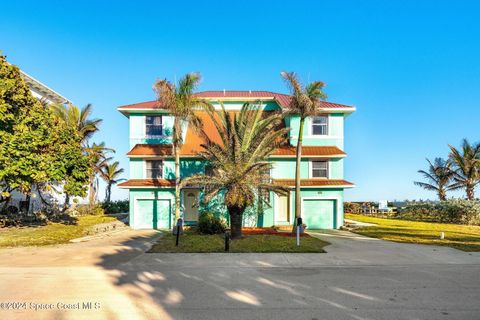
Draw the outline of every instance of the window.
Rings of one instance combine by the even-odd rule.
[[[149,137],[162,136],[163,132],[162,116],[146,116],[146,136]]]
[[[328,178],[328,162],[326,161],[312,161],[311,164],[311,177],[314,178]]]
[[[312,135],[328,135],[328,117],[326,116],[318,116],[312,118]]]
[[[148,160],[150,161],[146,161],[146,178],[150,178],[159,179],[163,177],[163,162],[160,160]]]

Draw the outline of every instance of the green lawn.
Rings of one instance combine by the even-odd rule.
[[[286,252],[291,253],[295,252],[316,253],[324,253],[323,247],[330,243],[309,236],[301,238],[301,246],[296,246],[296,238],[276,235],[245,235],[243,239],[230,241],[230,252],[236,252],[251,253]],[[175,237],[170,234],[166,234],[151,248],[149,252],[154,253],[164,253],[183,252],[187,253],[212,252],[224,252],[224,239],[223,235],[202,235],[191,232],[188,232],[180,237],[179,246],[175,247]]]
[[[49,223],[45,226],[29,227],[18,227],[4,228],[0,229],[0,247],[31,246],[38,246],[65,243],[70,240],[87,235],[89,228],[96,224],[114,221],[117,220],[113,217],[98,215],[93,216],[85,216],[79,217],[75,224],[70,225],[59,223]]]
[[[463,225],[412,221],[369,217],[356,214],[346,214],[345,218],[363,222],[374,223],[378,226],[365,227],[354,229],[353,232],[371,237],[398,242],[448,246],[465,251],[480,251],[480,227]],[[445,239],[441,240],[440,236],[441,231],[445,233]]]

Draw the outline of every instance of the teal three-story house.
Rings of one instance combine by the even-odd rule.
[[[118,186],[129,190],[130,208],[130,224],[133,229],[171,228],[174,224],[174,161],[171,142],[173,117],[155,101],[120,106],[118,110],[129,119],[129,130],[130,150],[127,155],[130,161],[130,179]],[[343,223],[343,209],[344,189],[355,186],[344,179],[344,121],[349,114],[355,111],[354,107],[328,102],[320,102],[321,115],[306,119],[304,132],[301,165],[301,200],[303,221],[309,229],[330,229],[339,228]],[[270,159],[272,163],[271,176],[274,182],[291,188],[290,196],[281,196],[272,192],[263,196],[267,203],[250,208],[245,216],[244,225],[264,227],[293,224],[294,215],[295,193],[295,158],[300,119],[298,116],[290,116],[284,120],[284,125],[289,128],[289,143],[276,150]],[[196,93],[197,96],[207,100],[220,109],[221,102],[230,112],[238,112],[244,103],[260,101],[259,107],[267,111],[281,109],[289,104],[289,95],[264,91],[207,91]],[[181,149],[180,165],[182,178],[195,173],[202,173],[209,168],[197,155],[201,150],[202,139],[192,130],[183,124],[184,143]],[[220,214],[225,211],[220,202],[205,204],[201,203],[202,192],[201,188],[183,188],[181,194],[182,214],[186,224],[195,224],[201,211],[210,210]],[[205,111],[197,111],[203,122],[204,131],[213,135],[217,132]]]

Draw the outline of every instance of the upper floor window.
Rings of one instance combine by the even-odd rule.
[[[145,121],[146,127],[146,136],[162,136],[163,132],[163,121],[162,116],[146,116],[146,123]]]
[[[312,127],[311,129],[312,135],[328,135],[328,116],[317,116],[312,118]]]
[[[328,161],[312,161],[311,164],[311,177],[314,178],[328,178]]]
[[[146,163],[146,178],[161,179],[163,176],[163,161],[161,160],[147,160]]]

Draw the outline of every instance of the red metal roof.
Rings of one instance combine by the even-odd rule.
[[[267,91],[237,91],[227,90],[225,91],[206,91],[195,93],[195,96],[208,99],[216,99],[221,100],[225,98],[229,99],[234,98],[246,98],[271,99],[276,100],[281,107],[287,107],[290,101],[290,95],[286,94],[278,93]],[[132,109],[161,109],[156,100],[143,102],[118,107],[119,110]],[[346,105],[323,101],[319,101],[319,106],[323,108],[330,109],[340,108],[345,109],[353,109],[353,107]]]
[[[173,156],[173,149],[171,144],[136,144],[127,154],[128,156],[147,157],[156,157]],[[336,157],[334,156],[342,157],[347,154],[335,146],[302,146],[302,156],[307,157],[312,156]],[[188,143],[183,145],[180,151],[181,156],[194,156],[203,151],[198,140],[197,144]],[[281,156],[292,157],[296,156],[296,148],[292,146],[282,146],[273,152],[273,156]],[[198,138],[188,135],[188,138],[196,140]]]
[[[118,183],[118,187],[122,188],[129,187],[173,187],[175,186],[175,181],[173,180],[159,179],[131,179],[126,181],[119,184]]]
[[[345,180],[335,179],[324,179],[319,178],[315,179],[301,179],[301,187],[353,187],[354,184]],[[295,187],[295,179],[274,179],[274,183],[278,185],[291,187]]]

